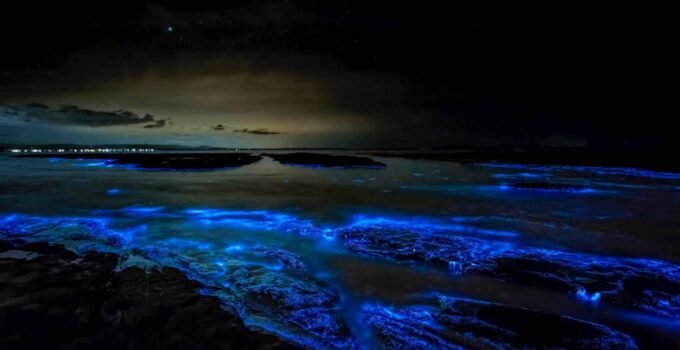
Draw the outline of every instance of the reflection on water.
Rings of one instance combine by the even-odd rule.
[[[680,220],[680,178],[673,175],[622,169],[567,167],[522,167],[493,164],[467,165],[446,162],[381,159],[387,169],[326,169],[283,166],[267,158],[242,168],[207,172],[146,172],[98,166],[98,162],[73,160],[19,159],[0,157],[0,233],[64,243],[76,249],[108,249],[127,255],[126,265],[154,266],[161,263],[177,267],[205,284],[204,293],[214,295],[239,310],[249,325],[278,334],[307,347],[376,347],[380,326],[365,327],[374,305],[401,307],[406,312],[416,305],[431,307],[443,296],[463,297],[565,315],[604,324],[640,339],[654,335],[664,344],[677,344],[680,318],[680,251],[676,243]],[[517,190],[507,184],[532,181],[577,185],[587,191]],[[400,320],[396,311],[384,315]]]

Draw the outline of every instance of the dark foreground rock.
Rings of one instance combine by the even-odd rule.
[[[199,284],[189,280],[178,269],[166,268],[147,271],[134,267],[117,272],[118,255],[91,252],[79,257],[61,246],[52,246],[42,243],[0,242],[0,318],[0,348],[5,349],[283,349],[292,347],[275,337],[248,330],[237,316],[222,309],[216,298],[197,294]]]
[[[29,154],[15,156],[23,158],[50,158],[73,159],[99,159],[103,160],[102,166],[114,166],[119,165],[128,166],[142,170],[209,170],[238,167],[250,164],[260,160],[262,158],[255,155],[244,153],[117,153],[111,154],[93,153],[41,154]]]
[[[380,341],[388,348],[431,349],[464,349],[471,348],[496,349],[637,349],[636,343],[627,335],[604,326],[563,316],[497,304],[450,297],[440,297],[439,307],[427,306],[409,306],[396,309],[378,305],[366,305],[363,311],[367,323],[376,333]]]
[[[313,167],[357,167],[380,168],[384,168],[385,164],[372,160],[371,158],[365,157],[338,155],[323,154],[317,153],[290,153],[286,154],[263,154],[283,164],[290,165],[295,165]]]
[[[517,247],[505,241],[486,240],[481,238],[452,235],[447,230],[437,231],[392,228],[375,224],[374,227],[351,228],[340,231],[339,237],[343,239],[347,248],[363,255],[400,261],[418,261],[446,267],[454,274],[480,274],[515,283],[559,291],[585,301],[596,303],[600,302],[680,320],[680,266],[659,260],[607,257],[546,249],[526,247]]]
[[[169,239],[158,241],[154,246],[136,246],[126,239],[124,232],[113,229],[100,219],[31,217],[18,215],[11,215],[0,219],[0,242],[18,239],[36,242],[66,243],[83,257],[88,251],[113,252],[120,256],[119,266],[161,266],[174,267],[194,281],[200,282],[202,296],[215,296],[220,303],[238,311],[240,316],[251,328],[264,329],[291,343],[310,349],[349,349],[356,348],[354,341],[337,307],[342,298],[331,288],[309,276],[305,262],[294,253],[278,248],[244,243],[225,250],[215,248],[211,244],[192,239]],[[29,259],[36,257],[26,255],[33,253],[15,249],[0,252],[0,258]],[[230,220],[238,220],[242,223],[255,220],[252,216],[236,217],[229,215]],[[215,217],[220,211],[208,211],[202,213]],[[286,223],[286,218],[279,215],[276,220]],[[257,217],[268,214],[258,212]]]
[[[678,320],[680,316],[680,267],[658,261],[641,259],[635,260],[619,260],[565,253],[559,254],[534,250],[517,250],[495,258],[492,265],[480,266],[474,272],[486,274],[509,281],[571,293],[583,300],[594,302],[603,302],[631,309],[635,309]]]

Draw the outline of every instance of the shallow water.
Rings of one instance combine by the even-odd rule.
[[[111,250],[128,254],[126,265],[154,266],[160,264],[176,266],[206,285],[204,293],[217,296],[240,313],[248,325],[277,334],[306,347],[380,347],[375,335],[365,324],[362,314],[367,304],[394,307],[437,304],[437,298],[444,295],[501,303],[597,322],[633,336],[640,346],[662,345],[670,348],[680,344],[680,295],[653,296],[655,305],[638,307],[607,302],[606,290],[557,290],[477,271],[492,259],[539,256],[546,261],[574,261],[573,269],[589,269],[581,260],[608,268],[622,264],[660,272],[671,281],[679,284],[680,175],[623,169],[567,167],[522,167],[498,164],[465,165],[449,162],[373,158],[388,165],[385,169],[328,169],[285,166],[266,158],[254,164],[235,169],[197,172],[139,171],[90,160],[19,159],[0,156],[0,226],[6,233],[67,244],[75,249]],[[583,191],[514,190],[506,185],[519,182],[554,182],[585,186]],[[450,256],[459,246],[427,247],[429,236],[461,238],[466,251]],[[425,255],[415,255],[412,235]],[[388,242],[375,243],[374,237],[388,238]],[[269,295],[274,301],[262,301],[262,294]],[[369,239],[355,232],[367,232]],[[657,343],[645,343],[652,336]],[[447,264],[436,263],[442,256]]]

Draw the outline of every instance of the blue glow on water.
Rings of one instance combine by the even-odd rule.
[[[129,207],[122,208],[122,212],[129,215],[138,216],[152,216],[156,214],[160,213],[164,211],[165,207],[161,206],[152,207],[136,206]]]
[[[580,299],[586,301],[594,302],[595,303],[599,301],[601,297],[601,293],[597,292],[589,294],[584,287],[579,287],[576,292],[576,296]]]
[[[401,218],[359,215],[354,216],[346,225],[320,228],[308,220],[301,219],[293,215],[270,211],[260,210],[232,210],[210,209],[190,209],[182,211],[196,222],[205,225],[221,225],[270,230],[278,230],[322,237],[329,240],[335,239],[342,230],[361,228],[417,229],[423,232],[440,231],[475,234],[504,237],[519,237],[519,233],[512,231],[481,228],[438,220],[423,218],[413,218],[405,217]],[[162,213],[163,207],[129,207],[122,210],[132,214],[150,216]],[[456,223],[456,218],[450,219]]]
[[[635,168],[617,167],[572,166],[560,165],[532,165],[505,163],[486,162],[484,163],[475,163],[475,165],[484,167],[508,169],[553,172],[573,172],[588,173],[600,175],[640,177],[656,179],[663,179],[680,180],[680,173],[652,171]]]
[[[264,210],[232,210],[210,209],[188,209],[183,212],[195,217],[204,218],[213,218],[226,217],[249,216],[264,216],[269,214],[269,212]]]
[[[326,228],[322,230],[322,237],[326,240],[332,241],[333,240],[336,238],[336,235],[333,229],[329,228]]]
[[[547,178],[551,176],[550,174],[544,174],[530,173],[525,172],[521,173],[516,173],[512,174],[504,173],[498,173],[491,176],[495,178],[500,178],[504,179],[508,178],[512,179],[517,178],[541,179],[543,179]]]
[[[276,212],[261,210],[230,210],[208,209],[190,209],[183,211],[196,223],[205,226],[226,226],[237,227],[245,229],[266,230],[276,230],[304,235],[321,236],[321,230],[313,225],[310,221],[300,219],[292,215]]]
[[[449,270],[452,272],[456,274],[459,274],[463,272],[463,266],[460,262],[454,261],[450,261],[448,262]]]
[[[501,184],[496,187],[502,191],[528,192],[547,193],[560,193],[581,194],[604,193],[604,191],[597,190],[592,188],[584,187],[570,187],[568,184],[563,187],[558,187],[552,188],[548,187],[544,188],[536,187],[517,187],[510,184]]]
[[[178,172],[182,173],[187,172],[195,172],[199,173],[204,172],[211,172],[221,170],[233,170],[239,167],[228,166],[213,168],[212,167],[201,169],[202,168],[194,169],[187,169],[168,167],[149,167],[141,166],[132,163],[128,164],[121,164],[115,159],[74,159],[72,165],[76,167],[109,169],[117,169],[138,171],[145,172]]]
[[[595,302],[600,300],[601,294],[600,292],[596,292],[591,295],[590,300]]]
[[[176,247],[177,248],[191,248],[201,250],[213,250],[214,246],[213,244],[191,239],[170,238],[163,240],[158,242],[160,245]]]
[[[75,166],[88,167],[95,167],[112,168],[116,165],[114,164],[113,164],[109,161],[100,161],[96,162],[80,163],[74,164]]]
[[[224,251],[228,252],[235,251],[241,251],[245,248],[241,245],[237,244],[233,245],[231,245],[225,248],[224,247]]]
[[[434,231],[447,231],[461,233],[466,233],[505,237],[519,237],[519,233],[511,231],[490,229],[478,228],[471,226],[450,223],[423,218],[403,217],[405,218],[378,217],[358,215],[353,217],[348,226],[349,228],[366,227],[364,228],[377,227],[388,227],[400,229],[417,229],[425,232]],[[456,217],[451,220],[456,221]]]
[[[109,189],[105,192],[109,195],[113,195],[120,194],[122,191],[120,189],[112,188],[113,189]]]

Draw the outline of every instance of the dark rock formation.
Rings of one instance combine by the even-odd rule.
[[[6,243],[18,237],[34,242],[45,240],[55,243],[68,241],[81,256],[89,251],[116,252],[120,257],[119,266],[168,266],[174,267],[194,281],[201,294],[216,297],[221,303],[237,310],[250,327],[267,330],[292,343],[309,348],[355,348],[354,341],[347,326],[338,311],[339,294],[309,276],[304,262],[294,253],[274,247],[260,246],[249,249],[229,251],[207,248],[202,242],[189,239],[171,239],[158,242],[156,246],[135,246],[124,239],[125,234],[111,229],[100,221],[80,218],[53,218],[25,217],[16,215],[0,220],[0,242],[4,236]],[[240,254],[256,257],[251,263],[242,258]],[[179,254],[182,250],[193,250],[191,254]],[[12,257],[22,256],[13,252]]]
[[[268,349],[293,347],[272,336],[248,330],[237,316],[222,309],[217,298],[198,295],[199,284],[187,279],[184,274],[173,268],[154,269],[148,272],[134,267],[117,272],[118,256],[113,254],[88,252],[80,257],[60,246],[52,246],[42,243],[27,244],[2,242],[0,248],[0,292],[0,348],[9,349]],[[9,257],[7,253],[28,252],[34,254],[25,258]]]
[[[488,260],[489,256],[505,247],[504,243],[496,243],[472,237],[455,236],[445,232],[423,232],[415,230],[377,227],[373,228],[362,227],[357,229],[347,229],[340,231],[339,237],[343,239],[347,248],[358,253],[374,257],[388,258],[399,261],[421,261],[443,266],[449,266],[454,272],[463,272],[473,264],[492,263]]]
[[[228,280],[239,292],[244,301],[244,305],[251,317],[258,317],[268,319],[270,324],[280,323],[278,329],[290,329],[288,336],[309,348],[326,347],[330,345],[334,348],[353,349],[355,345],[347,327],[335,309],[339,300],[339,296],[305,275],[298,275],[271,273],[265,269],[259,268],[236,268],[231,271]],[[303,330],[304,337],[296,334]]]
[[[577,297],[586,301],[608,303],[632,309],[642,310],[663,316],[677,319],[680,314],[680,267],[658,261],[641,259],[635,260],[604,258],[571,253],[554,253],[537,250],[521,250],[507,253],[494,259],[492,264],[475,268],[471,270],[517,283],[542,287],[574,294]]]
[[[119,165],[141,170],[209,170],[238,167],[250,164],[260,160],[262,158],[255,155],[244,153],[110,153],[59,153],[55,154],[40,153],[36,154],[25,154],[14,156],[25,158],[52,158],[75,159],[99,159],[103,160],[102,166],[114,166]]]
[[[434,349],[459,349],[474,348],[509,349],[637,349],[636,344],[629,336],[604,326],[563,316],[543,313],[531,310],[472,300],[441,296],[439,308],[428,306],[410,306],[394,309],[379,305],[365,305],[364,316],[368,325],[374,330],[386,348]]]
[[[606,257],[538,248],[518,247],[504,241],[493,241],[472,237],[454,236],[444,230],[427,232],[376,226],[372,228],[351,229],[341,230],[339,236],[350,250],[365,255],[401,261],[419,261],[447,267],[453,273],[481,274],[516,283],[551,289],[567,293],[588,302],[602,302],[676,319],[680,318],[680,266],[659,260]]]
[[[283,164],[290,165],[294,165],[312,167],[332,167],[355,168],[384,168],[385,164],[375,161],[370,158],[364,157],[325,154],[319,153],[299,153],[277,154],[263,154]]]

